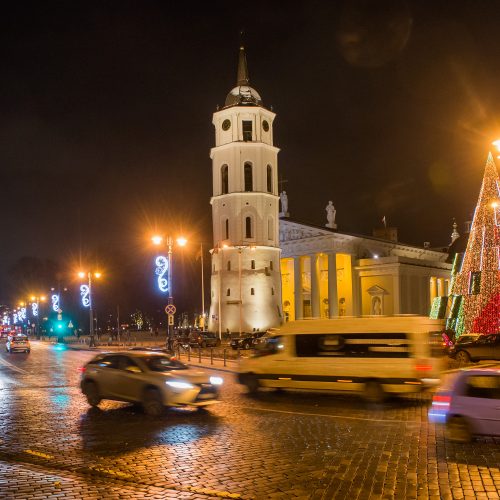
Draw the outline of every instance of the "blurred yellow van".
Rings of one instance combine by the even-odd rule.
[[[369,402],[381,402],[389,394],[400,394],[423,391],[439,384],[444,357],[441,334],[444,328],[443,321],[416,316],[406,316],[345,318],[322,320],[300,320],[287,323],[280,328],[269,331],[263,342],[259,344],[251,357],[242,359],[239,365],[238,381],[247,387],[249,392],[256,392],[260,387],[289,388],[361,392]]]

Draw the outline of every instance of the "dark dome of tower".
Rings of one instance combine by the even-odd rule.
[[[225,107],[240,105],[261,106],[262,102],[261,98],[257,91],[253,88],[249,86],[245,85],[240,85],[233,88],[227,95],[225,102]]]
[[[249,85],[249,76],[244,46],[239,49],[238,62],[237,81],[236,85],[228,94],[225,101],[225,107],[245,105],[252,106],[262,106],[262,100],[258,92],[254,88]]]

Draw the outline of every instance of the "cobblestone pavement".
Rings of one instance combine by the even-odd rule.
[[[0,499],[65,498],[302,498],[318,499],[498,498],[500,490],[500,440],[482,438],[464,446],[446,441],[442,428],[427,423],[428,397],[393,400],[383,406],[368,406],[356,397],[314,393],[265,391],[254,397],[247,396],[229,373],[220,371],[225,380],[221,403],[204,412],[178,409],[167,410],[161,418],[146,417],[139,407],[106,401],[97,411],[88,407],[78,388],[78,368],[94,354],[86,351],[60,351],[47,344],[33,343],[31,355],[0,353]]]

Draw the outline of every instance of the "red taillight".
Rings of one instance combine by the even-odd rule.
[[[420,360],[416,362],[415,367],[416,371],[422,372],[425,371],[431,371],[433,368],[432,364],[428,364],[430,363],[426,360]]]
[[[84,373],[86,371],[86,367],[82,366],[84,367],[79,367],[78,370],[79,372]]]
[[[443,395],[434,395],[433,400],[433,402],[450,403],[451,401],[451,396]]]

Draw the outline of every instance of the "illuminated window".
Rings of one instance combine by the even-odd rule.
[[[272,182],[272,169],[271,165],[267,165],[267,191],[270,193],[272,193],[273,189]]]
[[[253,173],[252,164],[249,162],[245,162],[244,165],[244,190],[245,192],[249,192],[253,191]]]
[[[254,271],[255,267],[255,260],[251,260],[251,269],[253,269]]]
[[[221,168],[221,193],[223,194],[227,194],[228,192],[228,165],[224,164]]]
[[[247,120],[243,120],[242,123],[243,137],[243,141],[252,141],[252,121]]]
[[[251,292],[250,290],[251,294],[251,295],[255,295],[255,291],[254,288],[251,288]]]
[[[252,218],[249,216],[248,215],[245,219],[245,237],[248,238],[252,238]]]
[[[469,289],[469,294],[471,295],[475,295],[480,293],[481,283],[481,274],[480,270],[475,272],[471,272],[470,274]]]
[[[230,271],[231,269],[231,261],[228,261],[227,264],[227,270]]]
[[[228,296],[230,296],[230,288],[228,288],[226,294]]]
[[[226,219],[225,222],[225,238],[226,240],[229,239],[229,219]]]

